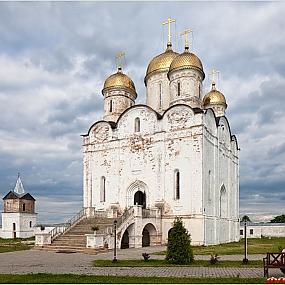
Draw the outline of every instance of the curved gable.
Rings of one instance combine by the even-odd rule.
[[[217,136],[217,124],[216,117],[214,111],[210,108],[205,111],[204,121],[205,125],[209,132],[215,136]]]
[[[163,114],[163,130],[176,130],[189,128],[197,123],[195,117],[195,113],[199,113],[199,111],[195,112],[195,109],[192,109],[189,105],[183,104],[176,104],[167,109]]]
[[[94,123],[90,128],[87,135],[84,135],[85,139],[85,143],[101,143],[110,140],[112,137],[112,126],[111,122],[103,121],[99,121],[95,123]]]
[[[122,113],[117,122],[117,127],[116,125],[117,130],[118,138],[126,137],[135,133],[135,120],[139,120],[139,133],[146,134],[152,134],[158,130],[159,126],[158,121],[159,117],[160,117],[158,113],[148,106],[144,105],[135,105],[125,111]]]

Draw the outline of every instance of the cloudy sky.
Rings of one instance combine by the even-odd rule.
[[[178,35],[183,29],[191,27],[194,31],[192,49],[202,60],[206,75],[213,66],[220,71],[219,88],[225,94],[228,104],[227,114],[231,124],[232,132],[236,134],[240,145],[241,215],[245,213],[255,220],[269,219],[273,216],[284,212],[285,194],[285,110],[285,32],[285,3],[279,2],[82,2],[18,2],[10,3],[0,2],[0,193],[2,197],[14,187],[17,172],[21,172],[22,179],[26,190],[33,194],[37,200],[37,207],[40,222],[60,222],[78,212],[82,205],[82,141],[80,135],[85,133],[93,122],[101,118],[103,103],[101,91],[105,78],[115,71],[114,55],[122,49],[126,54],[125,70],[134,81],[139,95],[137,102],[144,103],[145,91],[143,80],[148,63],[151,58],[164,50],[167,32],[162,29],[161,23],[170,16],[178,21],[172,30]],[[183,43],[179,36],[173,36],[173,44],[177,52],[182,51]],[[205,93],[209,88],[208,76],[204,82]]]

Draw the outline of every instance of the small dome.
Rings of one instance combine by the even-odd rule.
[[[202,72],[203,76],[203,80],[205,76],[203,70],[203,66],[201,60],[194,54],[189,52],[189,48],[185,47],[185,51],[175,58],[172,62],[170,66],[169,71],[170,72],[174,70],[182,69],[195,68],[199,69]]]
[[[220,91],[216,90],[215,85],[216,84],[212,84],[212,90],[204,96],[203,101],[203,103],[204,107],[211,104],[223,104],[227,106],[225,97]]]
[[[167,47],[166,51],[164,53],[160,54],[152,59],[149,64],[147,69],[145,78],[146,78],[151,74],[154,72],[168,71],[170,66],[172,62],[179,54],[173,51],[171,47],[171,44],[168,44]]]
[[[130,90],[135,93],[136,93],[136,91],[135,86],[133,82],[127,75],[123,73],[121,69],[119,68],[117,72],[117,73],[110,75],[106,80],[104,84],[103,90],[115,87],[121,87],[126,88]]]

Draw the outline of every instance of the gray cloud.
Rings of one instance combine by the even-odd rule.
[[[17,172],[21,171],[26,188],[37,198],[40,219],[44,221],[61,221],[80,209],[82,202],[82,160],[80,135],[86,132],[91,124],[102,117],[103,101],[101,92],[105,78],[116,71],[114,57],[117,52],[122,50],[126,52],[125,70],[135,82],[138,93],[137,103],[145,103],[145,90],[143,80],[148,62],[165,48],[166,38],[160,23],[170,16],[178,20],[172,29],[178,35],[182,29],[190,27],[194,30],[194,39],[190,48],[202,59],[206,75],[213,66],[221,72],[218,86],[225,95],[229,106],[227,114],[230,120],[232,131],[237,134],[241,152],[240,168],[241,172],[241,213],[251,213],[256,219],[269,218],[283,210],[284,192],[285,148],[284,117],[285,61],[283,54],[285,47],[284,21],[283,13],[285,4],[280,2],[100,2],[0,2],[0,9],[0,191],[2,196],[13,188]],[[183,43],[179,36],[173,36],[173,46],[178,51],[183,51]],[[207,77],[204,83],[205,93],[209,88],[209,81]]]

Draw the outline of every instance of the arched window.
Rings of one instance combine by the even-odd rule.
[[[227,200],[226,189],[224,185],[222,185],[220,192],[220,217],[221,217],[225,218],[227,215]]]
[[[179,200],[180,198],[180,174],[179,170],[175,170],[175,200]]]
[[[22,208],[23,212],[27,211],[26,210],[26,206],[25,203],[23,203]]]
[[[32,226],[32,221],[30,221],[29,223],[30,229]]]
[[[178,82],[177,91],[178,96],[182,95],[181,94],[181,84],[182,83]]]
[[[135,120],[135,132],[140,132],[140,119],[137,117]]]
[[[162,105],[162,83],[159,83],[159,106],[161,109]]]
[[[100,202],[105,202],[106,200],[106,179],[103,175],[101,178],[100,196]]]
[[[113,112],[113,104],[112,100],[110,100],[110,103],[109,107],[110,107],[109,111],[112,112]]]

